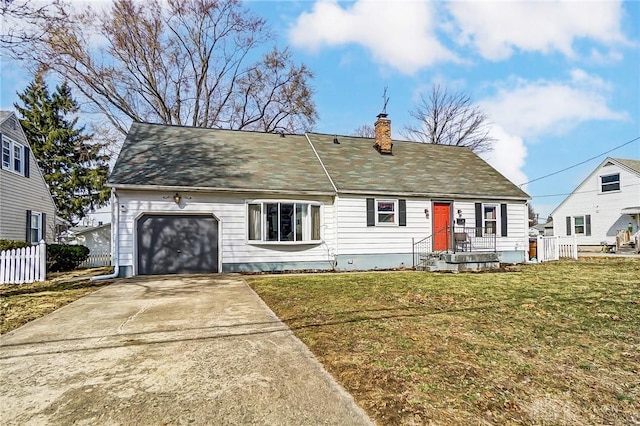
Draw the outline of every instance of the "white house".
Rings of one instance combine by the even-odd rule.
[[[145,274],[316,269],[361,270],[412,266],[414,241],[429,239],[432,251],[491,249],[505,262],[525,261],[528,244],[527,195],[467,148],[391,140],[390,120],[382,113],[375,124],[376,139],[311,133],[296,135],[208,129],[137,123],[132,125],[108,183],[113,191],[111,204],[114,208],[113,261],[121,276]],[[457,225],[454,236],[451,227]]]
[[[615,245],[617,232],[627,230],[632,235],[638,232],[640,225],[640,160],[616,158],[606,158],[599,166],[586,177],[582,182],[551,214],[553,218],[554,235],[564,236],[575,235],[579,246],[586,250],[598,248],[604,245]]]
[[[55,238],[55,204],[18,119],[12,111],[0,111],[0,142],[2,149],[0,176],[0,239],[16,240],[37,243],[43,239],[51,243]]]

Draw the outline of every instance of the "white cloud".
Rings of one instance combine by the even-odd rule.
[[[422,68],[438,62],[458,60],[455,55],[443,46],[437,39],[434,33],[438,20],[433,4],[428,2],[408,1],[383,2],[379,1],[359,0],[345,8],[335,1],[321,0],[315,3],[312,11],[301,14],[289,31],[290,42],[294,45],[314,52],[324,46],[341,46],[351,44],[360,44],[370,52],[376,62],[393,67],[408,75]]]
[[[627,120],[627,113],[611,110],[607,104],[608,95],[612,89],[611,84],[597,75],[592,75],[580,69],[573,69],[566,80],[546,80],[528,81],[521,79],[514,79],[500,85],[495,96],[482,100],[479,104],[489,113],[494,124],[491,134],[497,141],[492,152],[482,155],[488,162],[518,186],[528,180],[523,170],[527,153],[525,142],[542,135],[555,135],[567,132],[582,123],[593,120]]]
[[[581,1],[490,1],[476,1],[450,2],[448,7],[458,26],[458,33],[454,36],[460,44],[474,46],[483,57],[492,60],[503,60],[512,55],[514,49],[547,53],[558,52],[570,57],[574,56],[573,45],[577,39],[584,38],[607,45],[619,43],[629,44],[621,32],[622,0],[589,2]]]
[[[612,110],[607,104],[607,95],[611,88],[609,83],[596,76],[590,75],[582,70],[571,70],[571,78],[565,81],[549,80],[528,81],[519,79],[511,81],[499,88],[495,97],[479,102],[490,113],[492,121],[500,124],[508,133],[524,137],[534,137],[545,134],[554,135],[564,134],[583,122],[594,120],[624,120],[628,118],[626,113]]]
[[[508,134],[503,128],[498,125],[494,125],[491,130],[490,136],[496,139],[494,147],[492,151],[488,153],[484,153],[480,156],[512,182],[517,185],[521,184],[528,181],[526,174],[522,171],[527,154],[527,150],[522,138]],[[521,188],[526,191],[526,187]]]

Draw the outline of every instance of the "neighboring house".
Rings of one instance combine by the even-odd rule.
[[[5,111],[0,111],[0,143],[2,148],[0,178],[0,239],[18,240],[36,243],[43,239],[51,243],[55,238],[55,205],[50,192],[27,141],[21,125],[13,112]]]
[[[136,123],[132,125],[108,183],[114,190],[111,203],[114,208],[114,261],[121,276],[186,272],[216,272],[318,269],[363,270],[413,266],[412,242],[429,236],[453,223],[470,227],[472,233],[493,241],[500,259],[505,262],[522,262],[527,258],[528,240],[527,195],[467,148],[391,140],[390,120],[382,113],[375,125],[376,139],[311,133],[300,135],[285,135]],[[453,245],[452,235],[447,231],[435,233],[433,251],[446,251]]]
[[[604,245],[614,246],[616,242],[616,236],[619,231],[628,231],[632,234],[637,233],[640,227],[640,160],[616,158],[606,158],[552,213],[554,235],[563,236],[575,235],[579,246],[583,249],[590,249],[599,248]]]
[[[89,211],[83,218],[81,222],[83,226],[90,226],[96,227],[111,223],[112,207],[108,204],[92,211]]]
[[[62,239],[64,243],[75,245],[81,245],[86,246],[90,250],[88,258],[78,266],[81,267],[94,267],[107,266],[111,264],[111,224],[107,223],[96,227],[90,226],[78,226],[70,228]]]
[[[90,226],[78,226],[70,228],[66,233],[63,241],[68,244],[72,244],[83,245],[89,248],[91,254],[106,254],[110,253],[111,245],[111,224],[104,224],[96,227]]]

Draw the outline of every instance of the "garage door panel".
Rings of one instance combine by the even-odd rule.
[[[211,216],[194,215],[190,216],[160,215],[145,215],[138,220],[138,273],[142,275],[153,274],[195,273],[218,272],[218,221]]]

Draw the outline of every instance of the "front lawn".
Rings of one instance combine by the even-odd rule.
[[[640,424],[640,259],[592,258],[515,267],[509,272],[469,274],[441,274],[408,272],[301,275],[248,278],[250,285],[309,348],[328,370],[378,424]]]
[[[48,314],[73,301],[114,281],[90,281],[91,276],[109,273],[111,268],[106,267],[72,271],[61,273],[49,273],[47,281],[24,284],[0,284],[0,334],[4,334],[33,320]]]

